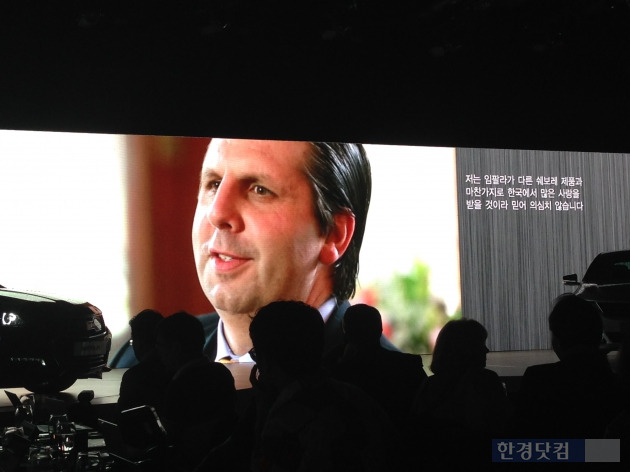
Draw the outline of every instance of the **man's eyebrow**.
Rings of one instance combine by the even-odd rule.
[[[219,176],[217,172],[213,169],[205,167],[201,170],[200,176],[200,180],[203,181],[215,178]]]
[[[248,182],[272,181],[273,179],[271,175],[265,172],[253,173],[250,172],[240,176],[239,179]]]
[[[264,172],[248,172],[237,176],[238,180],[242,182],[254,183],[259,182],[273,182],[274,178],[271,174]],[[221,179],[222,177],[217,171],[211,168],[203,168],[201,172],[200,181],[205,182],[210,180]]]

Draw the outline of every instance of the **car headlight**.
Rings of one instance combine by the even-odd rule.
[[[19,315],[12,312],[2,312],[2,326],[13,327],[22,326],[24,323],[23,319]]]

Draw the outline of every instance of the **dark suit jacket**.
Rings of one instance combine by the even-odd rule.
[[[350,305],[349,301],[344,301],[338,304],[329,318],[326,323],[325,332],[324,358],[328,358],[333,353],[340,350],[343,345],[343,335],[341,323],[346,310]],[[206,340],[204,351],[211,359],[215,359],[217,348],[217,332],[219,320],[219,316],[216,312],[211,314],[199,315],[197,318],[201,321],[204,328]],[[132,346],[127,342],[119,349],[110,362],[109,366],[112,368],[128,368],[138,363]],[[381,345],[390,351],[399,351],[384,335],[381,339]]]
[[[368,349],[364,348],[348,355],[346,354],[330,365],[333,378],[358,386],[365,392],[375,399],[399,429],[406,425],[415,395],[427,377],[423,367],[423,358],[419,355],[391,351],[377,345]]]
[[[604,353],[594,351],[579,354],[555,363],[529,366],[524,372],[516,401],[515,434],[521,434],[517,437],[582,438],[603,438],[606,425],[619,410],[619,392],[615,383],[615,378]]]

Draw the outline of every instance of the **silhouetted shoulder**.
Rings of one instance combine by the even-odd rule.
[[[603,436],[607,424],[619,410],[618,394],[612,373],[608,365],[590,368],[585,363],[571,363],[560,361],[552,364],[535,365],[528,367],[523,375],[519,391],[515,399],[517,428],[521,428],[524,434],[559,435],[563,437],[594,438]]]
[[[499,376],[496,372],[485,368],[474,371],[474,373],[471,377],[470,382],[473,389],[487,393],[488,397],[494,401],[498,398],[505,399],[507,402],[507,393]]]
[[[482,381],[496,382],[496,381],[500,382],[500,378],[498,374],[494,371],[486,368],[482,369],[481,369],[476,372],[477,377]]]
[[[551,378],[556,378],[561,369],[560,361],[555,363],[543,364],[528,366],[524,372],[522,379],[522,385],[528,382],[537,380],[541,380]]]
[[[397,351],[393,351],[386,349],[381,349],[381,355],[394,361],[410,365],[416,365],[423,366],[423,362],[422,357],[418,354],[414,354]]]

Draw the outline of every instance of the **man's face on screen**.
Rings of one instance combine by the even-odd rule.
[[[331,267],[321,261],[320,253],[327,243],[314,215],[313,196],[310,183],[303,170],[310,148],[308,143],[295,142],[212,139],[203,164],[198,200],[192,233],[193,247],[199,279],[206,296],[220,314],[254,314],[258,308],[278,299],[299,300],[317,307],[330,296],[332,289]]]

